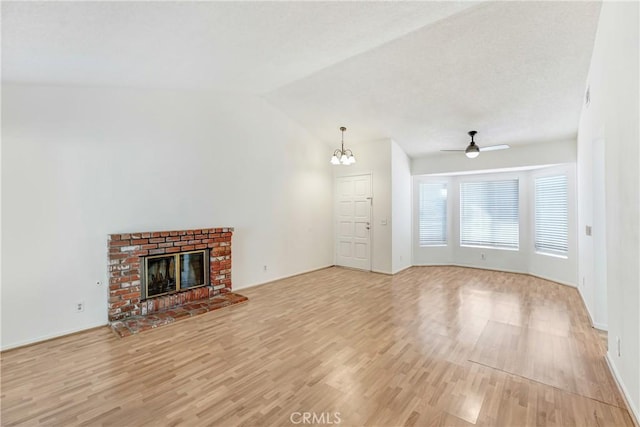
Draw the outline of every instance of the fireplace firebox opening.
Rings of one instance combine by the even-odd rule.
[[[141,300],[150,298],[182,291],[193,288],[209,285],[209,250],[200,250],[143,257],[141,281]]]

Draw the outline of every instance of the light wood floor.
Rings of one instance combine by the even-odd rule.
[[[450,267],[415,267],[393,276],[331,268],[239,292],[251,298],[249,302],[123,339],[116,338],[107,327],[2,353],[1,360],[2,425],[107,425],[128,426],[191,425],[250,426],[292,425],[291,413],[313,412],[336,424],[336,411],[342,425],[410,426],[467,425],[516,426],[632,426],[632,422],[605,364],[603,342],[591,327],[575,289],[523,275]],[[302,415],[293,414],[293,422],[300,422]]]

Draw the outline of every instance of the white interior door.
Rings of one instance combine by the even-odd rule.
[[[371,271],[371,265],[371,174],[363,175],[342,177],[336,178],[335,238],[336,246],[336,265]]]

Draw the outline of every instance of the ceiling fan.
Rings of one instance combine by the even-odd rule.
[[[471,137],[471,141],[469,145],[466,149],[462,150],[439,150],[445,152],[464,152],[468,158],[476,158],[480,153],[480,152],[501,150],[510,148],[510,146],[505,144],[482,147],[480,147],[474,142],[474,137],[478,132],[473,130],[468,132]]]

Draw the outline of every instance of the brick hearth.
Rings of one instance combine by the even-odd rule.
[[[109,235],[108,246],[109,289],[108,318],[111,323],[136,316],[149,315],[194,302],[209,299],[231,291],[231,244],[233,228],[208,228],[202,229],[114,234]],[[210,260],[209,265],[210,285],[141,301],[140,273],[141,256],[169,254],[200,249],[209,249]]]
[[[116,321],[111,323],[112,330],[120,337],[124,337],[195,316],[204,313],[247,301],[246,297],[232,292],[228,292],[211,298],[187,303],[183,305],[163,310],[144,316],[135,316],[129,317],[122,321]]]

